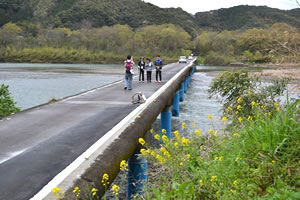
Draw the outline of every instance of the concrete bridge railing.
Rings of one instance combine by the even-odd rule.
[[[98,195],[102,195],[106,192],[101,182],[103,174],[105,173],[109,174],[109,180],[111,183],[118,174],[120,170],[120,162],[123,160],[128,160],[135,152],[139,147],[138,139],[145,136],[158,116],[161,112],[161,129],[166,129],[169,137],[171,134],[171,115],[172,112],[174,117],[179,115],[179,101],[184,101],[184,93],[186,92],[191,76],[194,72],[196,59],[195,59],[185,66],[174,76],[142,104],[133,111],[95,143],[85,152],[48,183],[40,192],[35,195],[32,199],[36,200],[47,199],[52,199],[51,190],[55,187],[59,187],[66,191],[65,194],[66,200],[71,195],[74,187],[84,188],[88,185],[99,188]]]

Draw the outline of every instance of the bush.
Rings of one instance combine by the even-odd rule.
[[[8,86],[2,84],[0,88],[0,118],[4,117],[12,113],[19,112],[20,110],[20,108],[16,107],[15,104],[16,104],[10,96],[9,89],[8,91]]]
[[[210,65],[225,66],[229,64],[230,63],[230,59],[225,56],[217,54],[216,52],[211,51],[205,58],[204,64],[206,65]]]

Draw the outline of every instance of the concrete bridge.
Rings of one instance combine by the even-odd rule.
[[[134,80],[132,91],[123,91],[123,81],[119,81],[106,86],[94,89],[81,94],[66,98],[57,102],[33,108],[5,118],[0,121],[0,199],[6,200],[43,199],[52,199],[51,190],[57,186],[67,190],[77,185],[83,185],[87,183],[93,183],[100,186],[101,178],[104,173],[108,173],[113,180],[119,172],[119,163],[123,160],[128,160],[138,147],[138,138],[145,136],[157,116],[161,113],[161,128],[167,129],[167,134],[171,135],[171,109],[176,117],[179,113],[179,100],[183,101],[185,91],[195,67],[195,59],[185,64],[174,63],[164,66],[162,74],[163,78],[163,83],[140,83]],[[140,91],[148,98],[144,104],[132,104],[131,96]]]

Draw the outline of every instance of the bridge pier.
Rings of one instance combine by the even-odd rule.
[[[184,82],[182,82],[179,90],[179,98],[180,102],[183,102],[184,100]]]
[[[145,186],[147,182],[147,176],[148,164],[146,159],[142,156],[138,150],[136,150],[131,156],[128,162],[128,198],[129,200],[133,198],[133,195],[138,194],[142,194]]]
[[[178,117],[179,115],[179,107],[180,93],[179,95],[180,91],[179,90],[177,91],[176,92],[173,98],[172,112],[172,116],[174,116]]]
[[[187,91],[188,85],[188,79],[187,77],[184,81],[184,93],[188,92]]]
[[[161,126],[160,124],[161,132],[161,136],[163,135],[162,130],[163,129],[167,130],[166,131],[166,136],[169,138],[171,138],[171,121],[172,115],[171,110],[171,106],[167,105],[163,110],[161,113]]]

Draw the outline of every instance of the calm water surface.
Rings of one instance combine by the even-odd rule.
[[[9,85],[9,90],[13,98],[17,103],[17,104],[22,110],[45,103],[54,98],[57,99],[75,94],[94,88],[114,82],[123,78],[123,65],[99,65],[65,64],[24,64],[2,63],[0,66],[0,84],[4,84]]]

